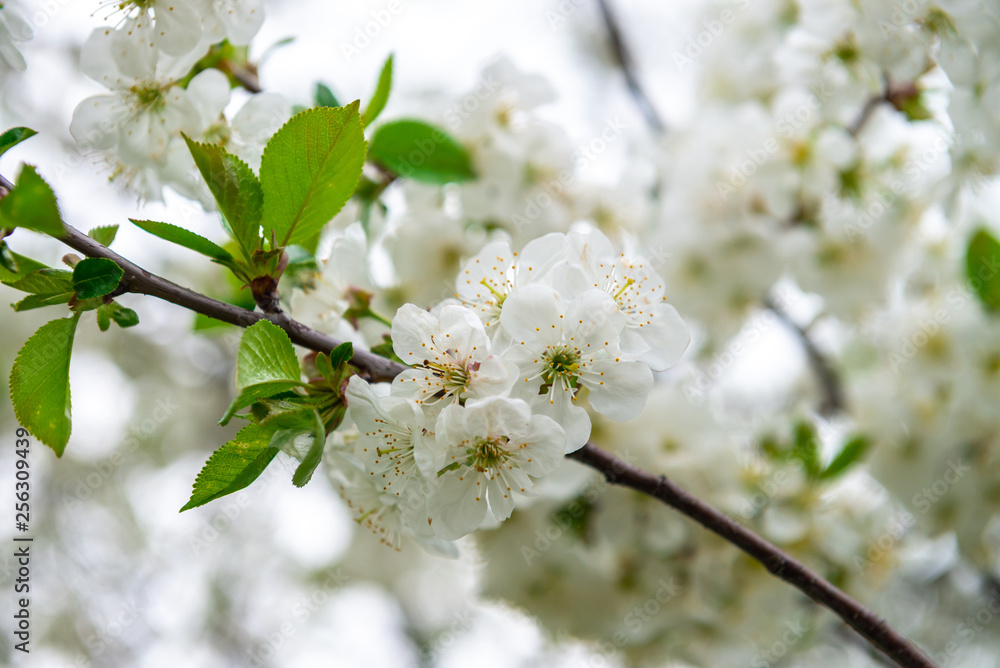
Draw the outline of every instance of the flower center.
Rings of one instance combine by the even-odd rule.
[[[563,346],[550,348],[546,351],[545,358],[546,368],[542,375],[543,380],[547,383],[551,383],[557,378],[573,379],[577,376],[580,365],[580,355],[576,350]]]
[[[477,471],[482,472],[499,469],[511,456],[506,446],[510,439],[504,436],[494,436],[485,438],[477,438],[467,450],[467,457],[466,464]]]
[[[457,359],[453,363],[437,361],[424,360],[422,366],[429,370],[434,377],[438,378],[446,394],[457,395],[463,393],[469,383],[471,375],[479,368],[480,362],[471,362],[463,363]],[[444,352],[449,358],[453,358],[455,353],[451,350]]]
[[[151,108],[155,111],[163,107],[163,90],[160,86],[150,85],[143,86],[138,85],[131,87],[130,91],[136,102],[139,108],[144,109]]]

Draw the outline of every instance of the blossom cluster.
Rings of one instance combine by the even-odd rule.
[[[398,375],[385,396],[357,376],[351,378],[346,391],[348,411],[358,430],[353,465],[340,478],[342,493],[357,514],[389,543],[397,548],[404,533],[430,544],[454,540],[474,531],[487,521],[499,522],[509,518],[517,497],[532,494],[536,480],[556,470],[563,456],[584,446],[591,435],[591,419],[586,407],[613,420],[629,420],[640,413],[653,386],[653,371],[663,371],[676,363],[690,342],[687,326],[667,300],[662,280],[643,258],[617,252],[603,232],[592,230],[545,234],[516,253],[505,238],[487,244],[462,267],[456,280],[456,296],[427,311],[409,303],[400,308],[391,322],[393,351],[409,368]]]
[[[259,30],[265,16],[261,0],[183,0],[169,2],[155,1],[114,3],[110,17],[117,20],[116,25],[94,29],[81,50],[81,70],[109,92],[84,99],[75,109],[70,130],[82,149],[100,151],[111,170],[111,180],[119,180],[131,191],[148,200],[159,200],[165,185],[211,209],[213,199],[198,174],[181,133],[196,140],[222,145],[249,163],[257,165],[266,140],[291,116],[291,105],[278,94],[262,93],[252,96],[230,120],[223,113],[230,101],[230,80],[220,67],[195,67],[213,48],[245,46]]]

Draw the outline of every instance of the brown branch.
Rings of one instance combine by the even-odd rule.
[[[719,511],[688,493],[663,476],[655,476],[629,464],[619,458],[589,443],[581,449],[566,456],[602,472],[609,483],[625,486],[658,499],[687,516],[734,545],[763,564],[772,574],[794,586],[818,603],[828,608],[899,665],[917,668],[934,668],[934,664],[923,652],[876,615],[797,560]]]
[[[763,564],[772,574],[794,586],[818,603],[828,608],[899,665],[908,668],[934,668],[934,664],[913,644],[869,610],[782,550],[738,524],[724,514],[678,487],[664,476],[655,476],[631,465],[588,442],[583,448],[567,456],[602,473],[610,483],[625,486],[658,499],[712,531]],[[59,239],[87,257],[100,257],[114,260],[126,272],[119,290],[153,296],[227,323],[246,327],[262,319],[264,315],[215,300],[178,285],[144,270],[72,227],[66,225],[66,234]],[[284,312],[266,317],[286,331],[294,343],[316,351],[328,352],[340,342],[292,320]],[[371,381],[389,381],[406,367],[366,351],[356,351],[352,361]]]
[[[810,366],[819,383],[822,394],[822,398],[819,408],[820,415],[829,416],[846,410],[846,404],[840,379],[827,358],[817,347],[806,329],[795,323],[783,309],[773,300],[769,298],[764,298],[764,306],[770,310],[790,329],[796,333],[806,354]]]
[[[66,234],[60,238],[62,242],[88,257],[99,257],[113,260],[125,271],[118,291],[149,295],[230,324],[246,328],[264,318],[283,328],[294,343],[312,350],[328,353],[341,342],[296,321],[283,312],[263,314],[219,301],[188,289],[144,270],[73,227],[65,225]],[[391,380],[405,368],[398,363],[365,350],[356,350],[351,362],[362,371],[365,377],[374,382]]]
[[[657,132],[664,132],[666,127],[654,105],[640,82],[636,73],[632,55],[625,41],[619,24],[609,4],[609,0],[598,0],[598,4],[614,56],[625,77],[626,83],[632,96],[648,125]]]

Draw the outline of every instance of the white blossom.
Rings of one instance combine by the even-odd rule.
[[[618,347],[620,336],[625,324],[625,315],[619,310],[612,297],[602,290],[589,288],[567,304],[554,288],[541,284],[530,284],[513,291],[504,303],[500,318],[502,326],[512,341],[505,356],[519,366],[519,376],[513,385],[512,396],[527,399],[534,409],[555,419],[568,433],[567,453],[585,445],[590,433],[590,418],[578,401],[581,388],[588,389],[590,406],[598,412],[617,420],[630,419],[641,411],[652,385],[652,373],[646,364],[627,360]]]
[[[551,472],[560,461],[565,447],[565,433],[552,419],[533,413],[525,402],[501,397],[491,397],[486,399],[470,400],[464,407],[452,403],[441,412],[436,427],[438,449],[435,466],[440,466],[438,483],[432,494],[430,508],[433,531],[444,539],[456,539],[477,529],[489,513],[498,520],[505,520],[513,511],[515,494],[532,494],[532,478]]]

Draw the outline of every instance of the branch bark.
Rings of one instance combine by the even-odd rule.
[[[639,109],[649,126],[657,132],[664,132],[666,127],[654,105],[640,82],[636,73],[632,55],[625,41],[619,24],[609,4],[609,0],[598,0],[599,9],[608,35],[613,53],[617,62],[625,77],[628,88]]]
[[[935,668],[934,664],[917,646],[893,629],[882,619],[801,563],[769,542],[738,524],[723,513],[688,493],[663,476],[656,476],[630,465],[614,455],[590,443],[567,457],[601,472],[610,483],[627,487],[660,500],[721,537],[764,565],[772,574],[797,588],[819,604],[826,607],[900,666],[908,668]],[[341,342],[290,319],[285,313],[264,315],[212,299],[146,271],[68,225],[61,241],[84,255],[114,260],[125,272],[119,291],[153,296],[227,323],[247,327],[265,317],[286,331],[293,342],[315,351],[328,352]],[[366,351],[356,351],[352,361],[370,381],[389,381],[406,367]],[[0,188],[8,185],[0,180]]]

